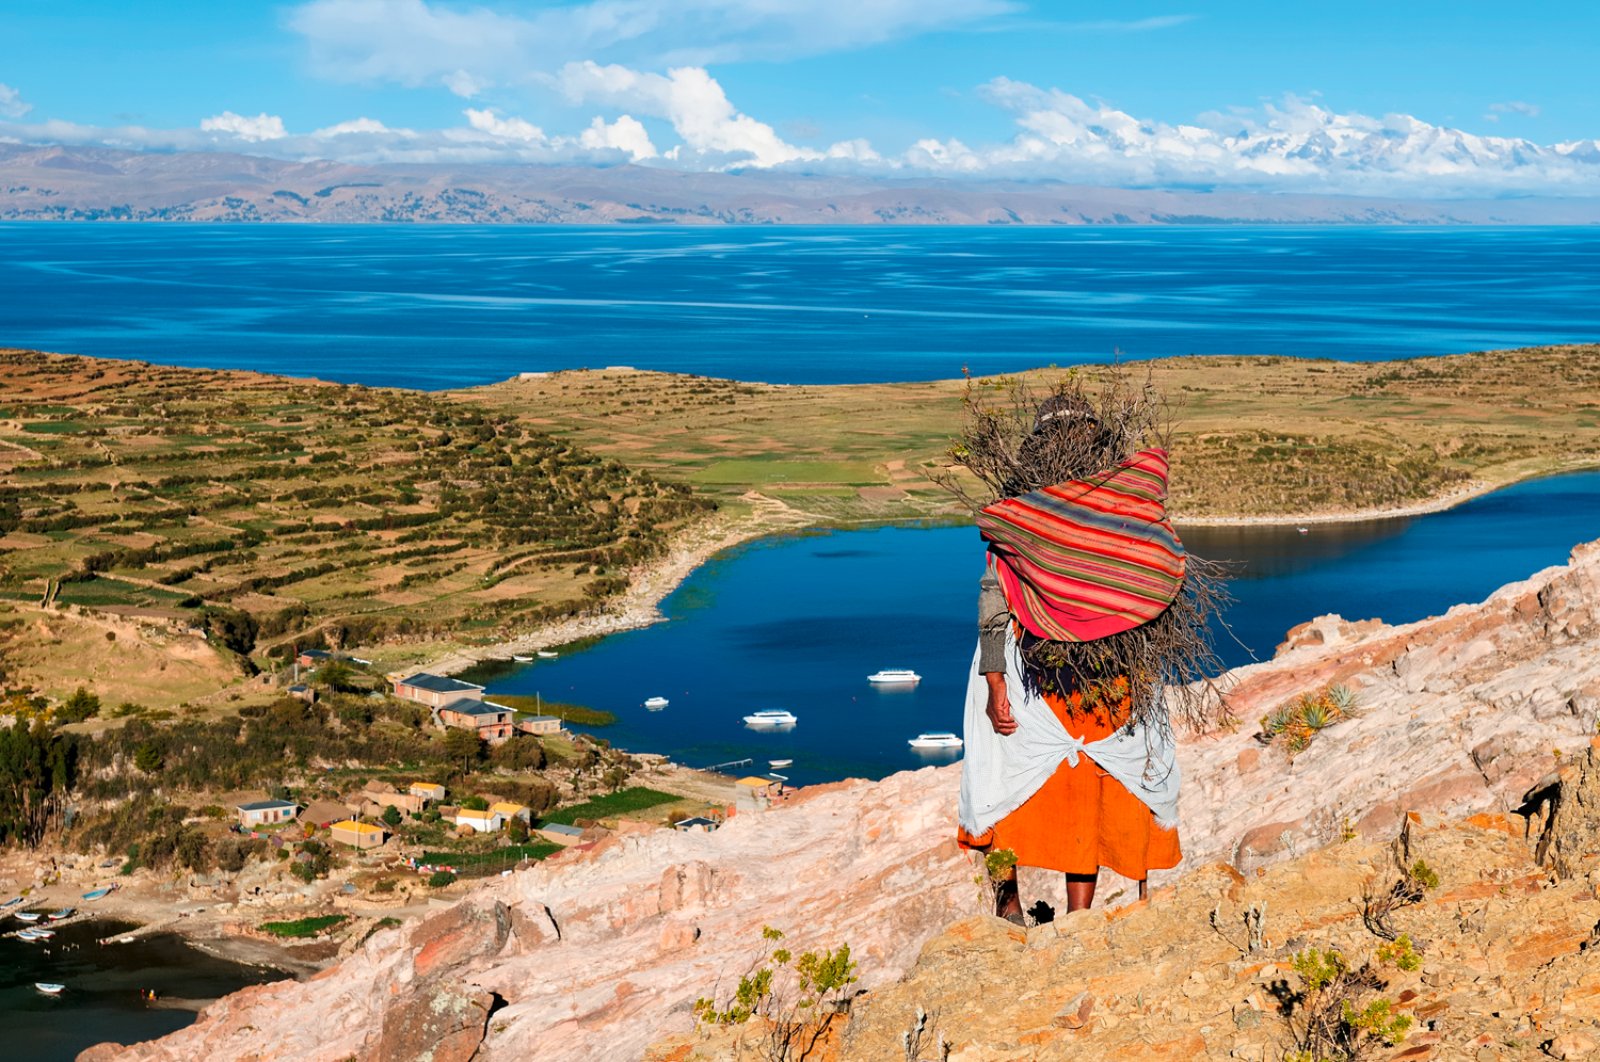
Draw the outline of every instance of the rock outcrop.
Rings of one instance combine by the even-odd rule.
[[[770,812],[738,816],[716,834],[621,833],[600,846],[483,886],[455,907],[420,922],[377,933],[357,952],[310,981],[254,987],[213,1004],[194,1026],[149,1044],[91,1049],[99,1060],[260,1059],[633,1059],[661,1037],[688,1032],[695,998],[727,991],[758,953],[763,925],[784,929],[794,950],[850,943],[869,1001],[844,1031],[847,1058],[902,1058],[897,1037],[917,1004],[938,1009],[947,1035],[963,1037],[962,1059],[1120,1056],[1084,1044],[1119,1044],[1145,1058],[1211,1053],[1271,1011],[1264,978],[1286,959],[1233,956],[1205,919],[1217,902],[1234,909],[1259,897],[1285,915],[1268,926],[1281,951],[1318,928],[1356,948],[1351,902],[1361,881],[1389,871],[1383,847],[1421,812],[1489,815],[1443,846],[1462,855],[1440,893],[1504,942],[1561,963],[1600,916],[1593,903],[1582,916],[1539,907],[1535,926],[1508,913],[1550,891],[1540,883],[1584,865],[1599,777],[1574,772],[1595,730],[1600,671],[1600,546],[1585,546],[1572,561],[1437,618],[1396,628],[1323,618],[1297,630],[1275,660],[1233,673],[1233,702],[1244,726],[1185,742],[1184,867],[1155,881],[1171,899],[1131,913],[1092,911],[1025,934],[971,915],[981,905],[972,862],[952,844],[957,766],[813,788]],[[1323,731],[1294,759],[1254,739],[1254,719],[1285,699],[1336,680],[1361,692],[1361,713]],[[1600,996],[1558,986],[1541,989],[1540,1015],[1574,1018]],[[1466,1002],[1411,986],[1414,1011],[1443,1000],[1455,1015],[1497,995],[1488,989]],[[1543,852],[1535,853],[1508,812],[1537,813]],[[1475,970],[1491,961],[1454,942],[1448,961]],[[1050,900],[1058,882],[1034,875],[1023,890]],[[1595,883],[1563,877],[1568,906]],[[978,983],[1008,983],[998,1011]],[[967,969],[981,954],[994,968],[980,978]],[[685,1040],[671,1058],[710,1048]],[[1539,869],[1540,854],[1567,869]]]

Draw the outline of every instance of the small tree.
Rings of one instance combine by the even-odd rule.
[[[55,721],[61,724],[68,724],[81,722],[98,715],[101,705],[99,698],[80,685],[73,694],[61,705],[56,710],[54,714]]]
[[[385,806],[381,816],[383,822],[392,829],[399,826],[402,821],[402,816],[399,810],[393,804]]]
[[[138,746],[134,751],[133,764],[140,771],[149,774],[160,770],[163,764],[164,759],[161,749],[153,743],[147,742]]]
[[[451,728],[444,734],[444,746],[446,755],[451,762],[461,765],[463,771],[469,772],[481,761],[483,750],[483,742],[474,730]]]
[[[474,795],[463,798],[460,802],[460,807],[464,809],[483,811],[488,809],[488,801],[483,797]]]
[[[528,841],[529,835],[529,828],[520,816],[512,816],[507,825],[507,832],[511,841],[516,844],[522,844]]]
[[[456,881],[456,875],[450,871],[442,870],[433,872],[427,880],[428,887],[439,888],[447,886]]]

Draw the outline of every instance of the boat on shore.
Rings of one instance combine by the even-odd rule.
[[[75,909],[70,907],[65,907],[49,913],[48,918],[53,921],[65,919],[70,917],[75,913]]]
[[[880,685],[913,685],[920,682],[921,676],[913,670],[900,668],[891,668],[880,670],[866,677],[869,683]]]
[[[32,942],[51,939],[55,935],[55,931],[41,928],[30,928],[19,931],[16,938]]]
[[[551,650],[538,650],[536,654],[538,658],[547,659],[553,659],[558,657],[558,652]]]
[[[533,656],[513,654],[511,659],[516,662],[531,662],[534,658]]]
[[[40,921],[44,916],[39,912],[25,911],[15,913],[15,917],[19,920],[25,922],[32,923]]]
[[[92,902],[101,899],[115,890],[118,886],[114,885],[112,886],[98,888],[83,894],[81,898],[86,901]]]
[[[668,698],[661,696],[653,696],[646,699],[643,703],[644,707],[650,710],[659,710],[668,706],[670,702]]]
[[[21,896],[17,896],[12,899],[0,904],[0,909],[9,908],[21,904],[24,898]]]
[[[786,710],[762,710],[743,717],[743,721],[747,726],[769,728],[795,725],[798,720],[792,713]]]
[[[956,749],[963,747],[963,738],[951,732],[925,732],[908,741],[911,748],[925,750]]]
[[[57,983],[35,982],[35,988],[41,993],[52,996],[59,995],[64,991],[65,985]]]

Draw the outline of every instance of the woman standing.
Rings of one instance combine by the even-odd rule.
[[[1175,677],[1192,678],[1210,652],[1203,624],[1219,593],[1207,571],[1195,572],[1165,513],[1167,463],[1164,449],[1136,447],[1150,431],[1151,394],[1114,393],[1100,411],[1077,390],[1067,386],[1038,404],[1031,428],[1016,446],[1005,446],[993,417],[981,417],[956,456],[1003,496],[977,515],[990,554],[979,592],[979,637],[969,684],[959,841],[981,851],[1010,850],[1017,864],[1064,873],[1069,911],[1089,907],[1102,866],[1139,882],[1143,899],[1149,870],[1174,868],[1182,857],[1175,818],[1179,774],[1161,686]],[[1014,873],[996,886],[997,913],[1021,924],[1023,916]]]

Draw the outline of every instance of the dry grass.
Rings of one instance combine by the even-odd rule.
[[[1473,481],[1496,486],[1544,473],[1600,464],[1600,345],[1572,345],[1379,363],[1353,363],[1273,357],[1204,357],[1139,363],[1174,405],[1173,509],[1180,518],[1349,513],[1415,505],[1450,493]],[[826,519],[851,520],[954,514],[958,511],[928,477],[947,463],[945,452],[961,421],[962,381],[820,387],[750,384],[648,372],[563,372],[461,392],[458,398],[516,414],[532,425],[564,435],[637,466],[683,477],[724,498],[755,489]],[[1042,390],[1064,369],[1023,374]],[[1075,371],[1094,379],[1105,370],[1088,365]]]

